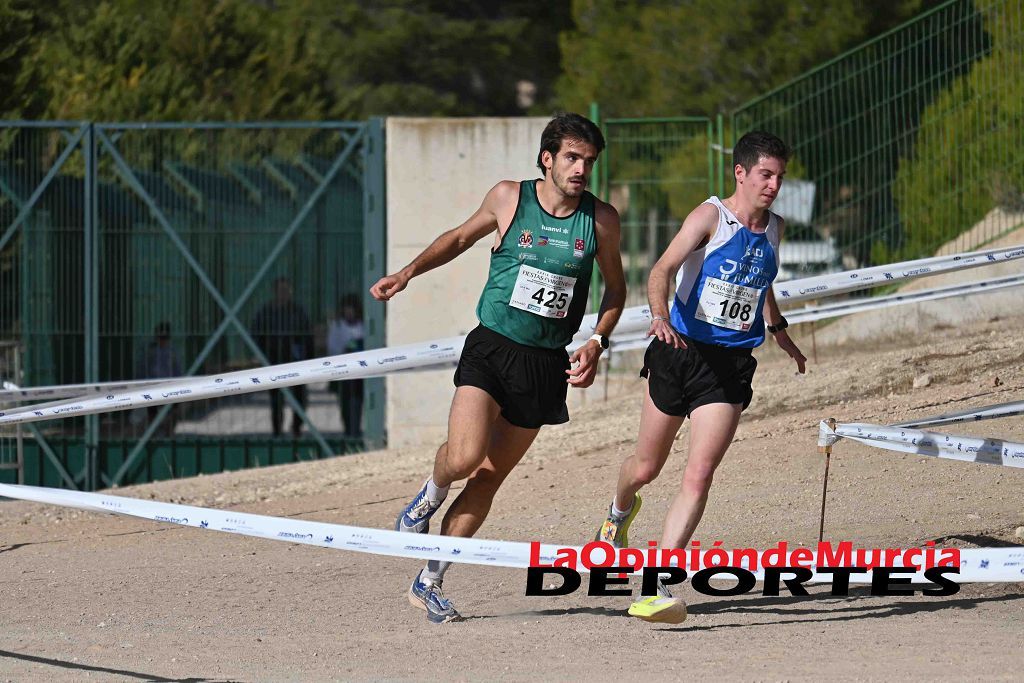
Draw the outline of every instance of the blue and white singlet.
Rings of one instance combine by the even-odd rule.
[[[763,309],[765,292],[772,284],[779,271],[779,217],[771,212],[765,233],[755,233],[743,226],[739,220],[715,195],[705,201],[717,207],[719,214],[718,226],[708,244],[692,252],[682,266],[677,277],[677,288],[670,314],[671,323],[676,330],[697,341],[727,347],[753,348],[762,344],[765,336]]]

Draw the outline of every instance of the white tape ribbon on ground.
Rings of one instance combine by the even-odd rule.
[[[135,517],[159,522],[275,540],[386,556],[518,568],[530,566],[530,547],[529,543],[429,535],[417,535],[384,530],[219,510],[100,494],[27,486],[0,484],[0,496],[15,499]],[[965,549],[960,551],[960,575],[949,576],[959,582],[1024,582],[1024,547]],[[541,544],[539,555],[542,561],[550,564],[561,545]],[[849,578],[852,583],[870,583],[870,575],[854,575]],[[830,575],[816,573],[814,582],[830,582]],[[927,582],[920,571],[912,578],[917,582]],[[758,580],[763,579],[763,570],[754,573]]]
[[[965,436],[949,435],[906,427],[893,427],[859,423],[837,424],[833,432],[826,421],[822,421],[819,426],[819,446],[830,446],[843,437],[869,446],[892,451],[947,459],[1018,468],[1024,468],[1024,444],[994,439]]]

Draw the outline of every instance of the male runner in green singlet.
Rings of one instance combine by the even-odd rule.
[[[619,248],[620,228],[617,210],[585,190],[591,173],[605,142],[598,127],[582,116],[567,113],[554,116],[542,134],[538,165],[544,174],[543,180],[501,181],[487,193],[480,208],[463,224],[442,234],[404,269],[380,279],[369,291],[377,300],[386,301],[404,289],[411,278],[447,263],[488,234],[494,234],[488,279],[476,308],[480,325],[468,335],[454,379],[457,388],[450,410],[447,441],[438,448],[431,477],[396,520],[396,530],[427,534],[431,517],[442,504],[453,482],[469,478],[442,521],[441,534],[470,537],[481,527],[499,486],[529,448],[542,425],[568,422],[566,395],[568,386],[587,387],[594,381],[599,357],[623,309],[626,291]],[[411,604],[426,611],[430,622],[441,623],[462,618],[440,589],[448,563],[432,561],[415,578],[408,594]],[[593,262],[597,263],[606,285],[594,337],[569,356],[565,349],[578,329],[586,309]]]

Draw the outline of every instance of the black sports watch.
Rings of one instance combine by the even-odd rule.
[[[774,325],[766,325],[767,331],[773,334],[784,330],[790,325],[784,316],[780,315],[780,319],[778,323]]]
[[[599,334],[595,334],[590,337],[590,339],[598,342],[603,350],[607,350],[609,348],[610,344],[608,337]]]

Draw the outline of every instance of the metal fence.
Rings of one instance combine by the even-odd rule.
[[[622,210],[623,251],[633,304],[645,300],[646,272],[690,210],[708,194],[728,194],[732,190],[731,147],[743,132],[759,129],[775,132],[794,149],[783,190],[774,208],[787,218],[787,243],[783,249],[783,275],[790,278],[980,247],[1024,225],[1024,34],[1024,0],[951,0],[713,121],[703,118],[620,119],[603,122],[608,144],[597,183],[603,197]]]
[[[932,255],[942,248],[961,250],[976,248],[1024,224],[1024,40],[1024,2],[1020,0],[953,0],[819,67],[792,82],[748,103],[733,114],[728,137],[732,142],[746,130],[763,129],[775,132],[794,147],[786,178],[805,180],[813,192],[813,214],[804,225],[796,225],[789,238],[834,242],[850,267]]]
[[[674,117],[654,119],[610,119],[602,123],[607,145],[599,166],[597,185],[601,194],[619,209],[622,233],[623,263],[627,281],[629,306],[646,302],[646,282],[650,268],[674,235],[686,213],[713,192],[715,181],[714,129],[710,119],[705,117]]]
[[[17,343],[24,357],[24,385],[33,386],[205,374],[327,354],[326,334],[343,301],[364,321],[367,345],[379,345],[384,337],[380,306],[363,306],[369,283],[383,269],[383,131],[379,120],[367,123],[181,124],[2,123],[0,131],[0,340]],[[362,435],[342,431],[338,393],[319,386],[93,417],[42,423],[25,452],[28,480],[89,488],[256,464],[326,456],[383,442],[383,384],[377,380],[364,383]]]
[[[0,425],[0,475],[4,475],[4,481],[15,483],[23,483],[24,479],[23,461],[24,433],[25,429],[20,425]],[[0,342],[0,390],[12,390],[18,388],[22,379],[20,355],[20,345],[12,342]],[[20,404],[15,401],[6,402],[0,399],[0,410],[16,407]]]

